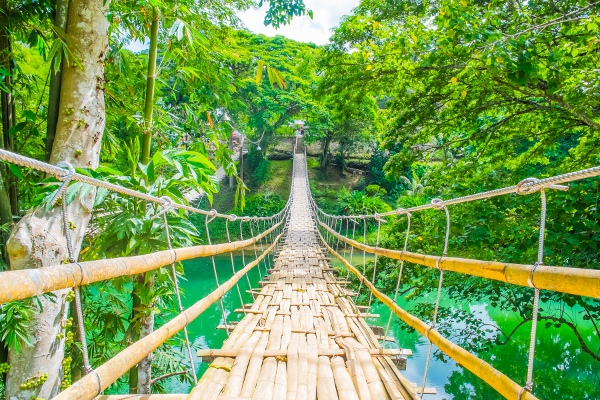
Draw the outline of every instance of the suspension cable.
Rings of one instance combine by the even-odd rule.
[[[399,290],[401,283],[402,276],[403,272],[404,260],[401,260],[400,264],[399,273],[393,300],[395,304],[396,303]],[[407,212],[407,228],[405,236],[405,241],[403,251],[406,251],[410,231],[411,223],[411,214]],[[395,313],[391,312],[390,313],[384,336],[383,347],[385,347],[386,342],[385,338],[387,338],[388,333],[390,326],[393,314]]]
[[[423,398],[431,355],[433,345],[429,337],[429,332],[436,327],[440,300],[443,281],[444,271],[440,268],[439,263],[440,259],[447,256],[447,252],[450,228],[450,217],[448,209],[445,205],[440,205],[441,200],[436,198],[431,202],[436,210],[444,210],[446,215],[446,233],[443,252],[442,251],[442,256],[436,259],[436,265],[440,272],[437,295],[432,323],[426,332],[425,336],[429,342],[429,346],[421,393],[421,398]]]
[[[253,291],[252,292],[252,287],[247,271],[245,274],[248,283],[249,289],[250,292],[254,302],[255,299],[255,295]],[[245,221],[242,219],[240,219],[240,237],[243,242],[243,227],[242,223]],[[244,266],[246,265],[245,260],[245,254],[244,247],[241,248],[242,254],[242,261]]]
[[[377,221],[378,225],[377,232],[376,246],[374,247],[378,248],[379,246],[380,234],[381,223],[383,221],[379,218],[377,218],[377,213],[375,213],[375,217]],[[375,254],[372,281],[373,285],[376,285],[376,282],[375,282],[377,266],[378,256],[379,255]],[[371,290],[370,292],[368,313],[370,313],[370,309],[372,304],[372,298],[373,294]],[[338,239],[339,241],[339,236]]]
[[[222,299],[221,296],[219,299],[226,332],[228,337],[230,336],[228,324]],[[209,215],[206,215],[205,224],[206,232],[209,245],[213,244],[211,242],[208,224],[216,217],[216,210],[213,217],[209,221]],[[217,287],[219,289],[220,285],[218,278],[216,267],[215,260],[213,255],[211,255],[212,264]]]
[[[193,378],[196,385],[197,383],[197,378],[194,364],[193,355],[191,349],[187,328],[187,325],[183,327],[184,335]],[[178,278],[174,261],[171,265],[171,270],[173,275],[173,279],[177,301],[178,309],[180,315],[183,314],[183,310],[179,287],[178,282]],[[163,220],[167,242],[168,248],[169,250],[173,250],[170,237],[169,227],[167,219],[167,215],[166,211],[163,215]]]
[[[352,222],[353,222],[353,226],[352,239],[353,241],[355,238],[355,232],[356,226],[358,223],[359,222],[354,219],[351,219]],[[354,246],[350,246],[350,264],[353,265],[353,254]],[[349,279],[350,271],[348,271],[346,279],[346,283]],[[347,287],[347,283],[345,285],[345,289]],[[349,220],[347,221],[350,221],[350,218]]]
[[[236,282],[236,286],[238,293],[240,301],[241,307],[244,313],[245,316],[246,314],[246,310],[245,306],[239,286],[238,282]],[[237,216],[232,214],[230,219],[226,219],[226,230],[228,243],[231,243],[230,235],[228,226],[228,222],[231,220],[232,222],[236,220]],[[229,251],[231,261],[231,265],[233,274],[235,276],[236,272],[234,264],[233,253]]]
[[[533,282],[533,274],[537,267],[543,264],[544,243],[545,229],[547,208],[546,195],[544,188],[540,188],[541,211],[540,226],[538,244],[538,251],[537,262],[535,263],[530,275],[529,284],[535,289],[534,294],[532,314],[532,323],[530,339],[530,346],[528,358],[528,362],[527,379],[526,384],[519,393],[518,398],[520,400],[526,391],[531,393],[533,389],[533,372],[535,352],[537,327],[539,307],[540,289],[535,286]],[[537,181],[537,178],[527,178],[517,185],[517,193],[522,194],[519,189],[524,183]]]
[[[71,164],[65,161],[58,162],[56,167],[68,167],[68,173],[56,194],[49,204],[54,205],[60,196],[61,202],[63,226],[67,248],[69,263],[75,263],[83,270],[79,264],[73,250],[70,232],[70,226],[68,217],[67,200],[66,190],[69,183],[75,174],[75,170]],[[75,306],[78,322],[79,338],[82,349],[83,370],[86,375],[93,371],[90,364],[87,346],[86,334],[81,299],[81,295],[79,286],[73,286]]]
[[[358,217],[362,219],[363,225],[363,232],[364,230],[363,237],[363,242],[366,246],[366,226],[367,220],[366,222],[365,216],[362,215]],[[366,269],[366,252],[367,251],[363,250],[363,268],[362,275],[364,276]],[[355,297],[354,302],[356,303],[360,294],[360,293],[362,286],[362,281],[361,279],[359,286],[358,291]]]

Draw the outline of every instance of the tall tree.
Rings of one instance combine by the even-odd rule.
[[[71,65],[63,69],[58,125],[50,162],[67,161],[77,167],[94,168],[98,166],[101,142],[105,124],[104,81],[104,66],[108,42],[108,24],[106,13],[109,1],[103,0],[80,0],[69,5],[67,29],[83,68]],[[54,291],[55,299],[41,298],[29,331],[31,346],[23,346],[19,352],[10,348],[11,369],[7,381],[7,397],[12,399],[51,398],[59,391],[63,373],[62,364],[65,340],[57,336],[66,317],[67,307],[64,302],[68,290]],[[43,206],[29,211],[12,232],[7,245],[12,269],[29,269],[59,264],[68,258],[60,206],[47,211]],[[68,208],[69,219],[74,224],[71,231],[74,253],[78,254],[91,213],[95,194],[94,190],[83,196],[76,196]],[[39,388],[21,389],[21,384],[29,377],[48,373],[48,378]]]
[[[14,139],[13,132],[16,122],[13,81],[12,49],[10,25],[10,14],[11,14],[7,0],[0,0],[0,72],[3,76],[2,88],[0,86],[0,108],[2,119],[2,124],[3,148],[14,151]],[[3,181],[7,188],[8,193],[11,209],[10,215],[18,215],[20,211],[19,206],[17,178],[12,174],[5,174]]]
[[[64,61],[63,53],[58,51],[55,55],[56,60],[50,60],[51,64],[51,71],[49,87],[48,113],[47,122],[45,148],[45,158],[47,163],[50,159],[58,122],[62,73],[62,68]],[[56,0],[54,24],[54,29],[66,33],[67,29],[67,20],[69,0]],[[54,35],[55,41],[60,36],[56,32]]]

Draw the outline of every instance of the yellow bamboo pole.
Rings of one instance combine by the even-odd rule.
[[[521,286],[534,287],[547,290],[596,298],[600,298],[600,270],[585,269],[539,265],[532,274],[533,265],[526,265],[450,257],[441,257],[429,255],[423,255],[406,251],[384,249],[372,247],[342,236],[321,222],[319,223],[334,236],[354,247],[367,252],[394,259],[398,259],[432,268],[437,268],[436,263],[439,259],[439,267],[443,270],[452,271],[495,280]]]
[[[397,316],[410,326],[426,337],[442,351],[487,383],[505,397],[511,399],[517,399],[522,387],[484,361],[443,337],[437,331],[433,329],[427,324],[398,306],[392,299],[382,293],[355,268],[351,265],[328,245],[320,233],[319,234],[320,238],[329,251],[343,263],[353,274],[357,276],[362,283],[368,287],[371,291],[379,300],[390,308]],[[529,392],[525,391],[521,400],[537,400],[537,398]]]
[[[185,327],[232,288],[236,282],[261,261],[274,247],[283,234],[280,234],[266,251],[254,261],[250,263],[209,295],[196,303],[156,331],[133,344],[58,395],[52,400],[67,400],[72,399],[89,400],[93,399],[141,360],[167,340]]]
[[[26,298],[61,289],[85,285],[100,281],[128,275],[134,275],[162,267],[178,261],[230,252],[247,246],[256,242],[278,227],[283,220],[266,231],[255,237],[246,240],[214,245],[202,245],[162,251],[139,256],[116,258],[58,265],[34,269],[18,270],[0,272],[0,304]]]
[[[202,349],[197,351],[197,357],[221,357],[236,358],[240,354],[245,354],[244,348],[239,349]],[[387,349],[379,348],[377,349],[368,349],[371,356],[412,356],[412,351],[408,349]],[[329,357],[338,356],[344,356],[345,354],[344,350],[340,349],[318,349],[318,356],[325,356]],[[263,354],[263,358],[271,357],[286,356],[287,354],[287,350],[278,350],[266,349]]]

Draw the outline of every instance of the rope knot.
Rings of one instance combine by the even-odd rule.
[[[439,205],[444,202],[442,200],[438,198],[435,198],[431,200],[431,204],[433,205],[434,209],[439,210],[441,210],[445,208],[445,206],[443,205]]]
[[[524,185],[530,183],[536,183],[540,181],[540,180],[534,177],[528,177],[530,178],[526,178],[521,181],[516,185],[515,192],[520,195],[524,195],[533,193],[540,190],[540,189],[533,190],[529,190],[525,189],[525,191],[522,191],[521,188]]]
[[[229,220],[233,222],[237,220],[238,218],[238,216],[234,214],[230,214],[229,219]]]
[[[64,167],[68,168],[67,174],[63,177],[59,177],[63,182],[58,190],[50,202],[50,206],[54,206],[56,202],[65,192],[70,182],[75,174],[75,170],[73,166],[69,162],[65,161],[61,161],[56,164],[57,167]]]

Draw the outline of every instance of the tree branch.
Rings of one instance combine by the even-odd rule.
[[[189,370],[184,370],[186,371],[180,371],[167,374],[160,376],[151,380],[150,385],[151,385],[160,380],[168,378],[174,376],[179,375],[186,374],[190,372]]]

